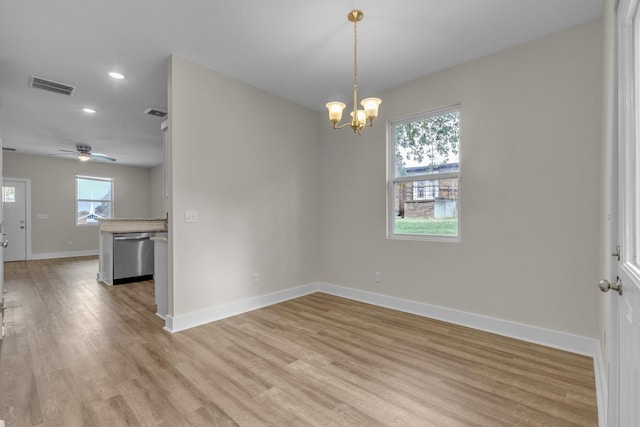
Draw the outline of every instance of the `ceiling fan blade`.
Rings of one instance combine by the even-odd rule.
[[[78,154],[74,151],[67,151],[68,152],[56,153],[52,154],[48,154],[48,156],[64,156],[68,157],[71,156],[75,156]],[[61,151],[63,151],[62,149]],[[63,150],[65,151],[67,150]]]
[[[99,153],[90,153],[92,159],[104,160],[105,161],[116,162],[116,159],[109,156],[105,154]]]
[[[70,153],[74,153],[74,154],[78,152],[75,150],[69,150],[63,149],[59,149],[60,152]]]

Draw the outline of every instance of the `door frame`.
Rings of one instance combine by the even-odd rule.
[[[604,174],[603,210],[605,223],[609,223],[604,232],[605,236],[602,242],[602,266],[601,277],[614,283],[618,272],[618,257],[612,256],[620,242],[620,203],[619,190],[621,186],[619,168],[621,157],[618,138],[620,122],[619,112],[620,98],[619,92],[621,77],[620,56],[619,0],[605,0],[603,17],[604,23],[604,82],[603,113]],[[606,300],[601,303],[603,330],[602,342],[605,357],[600,369],[606,371],[606,383],[602,390],[603,412],[599,417],[600,426],[619,426],[619,339],[618,314],[619,297],[613,291],[600,296]]]
[[[23,178],[3,177],[3,185],[6,185],[7,182],[21,182],[25,184],[25,221],[26,227],[25,240],[26,238],[25,247],[26,249],[25,260],[32,260],[32,246],[31,248],[32,235],[31,231],[32,225],[31,202],[31,178]]]

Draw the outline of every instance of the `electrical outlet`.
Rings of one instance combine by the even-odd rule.
[[[253,273],[252,278],[252,284],[254,285],[258,285],[260,282],[260,278],[258,273]]]
[[[375,272],[374,277],[376,283],[380,283],[381,281],[381,273],[379,272]]]
[[[189,210],[185,211],[185,223],[195,223],[199,220],[198,219],[197,211],[193,210]]]

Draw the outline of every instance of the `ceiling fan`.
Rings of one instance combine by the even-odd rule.
[[[103,161],[116,162],[116,159],[109,156],[105,154],[99,153],[91,153],[92,147],[85,144],[76,144],[76,150],[58,150],[64,153],[62,154],[55,154],[53,155],[68,156],[72,155],[77,157],[81,162],[92,160],[99,160]]]

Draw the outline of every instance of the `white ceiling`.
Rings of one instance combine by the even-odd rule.
[[[172,53],[317,111],[323,111],[327,100],[348,100],[352,89],[353,27],[346,15],[353,8],[364,10],[365,18],[358,26],[359,95],[370,96],[425,75],[594,19],[602,15],[603,0],[257,0],[112,0],[100,2],[81,0],[7,0],[0,2],[0,129],[3,145],[23,153],[48,155],[81,143],[92,145],[94,152],[106,153],[118,159],[118,163],[149,167],[162,163],[160,119],[142,114],[148,106],[167,108],[167,59]],[[75,95],[68,97],[27,87],[29,74],[77,86]],[[108,78],[107,71],[120,70],[127,77],[119,82]],[[90,116],[80,110],[88,105],[98,111]]]

